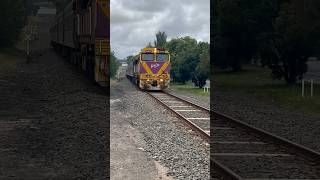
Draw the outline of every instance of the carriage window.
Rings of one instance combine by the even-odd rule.
[[[153,61],[153,54],[142,54],[142,61]]]
[[[168,54],[157,54],[157,61],[168,61],[169,59],[169,58]]]

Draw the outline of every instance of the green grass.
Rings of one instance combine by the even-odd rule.
[[[301,112],[309,114],[320,115],[320,85],[315,83],[314,88],[314,97],[310,99],[310,84],[308,84],[306,90],[307,96],[303,98],[301,95],[301,83],[296,83],[298,84],[292,86],[286,85],[284,80],[272,80],[269,69],[262,68],[258,67],[246,66],[244,71],[231,73],[230,72],[216,71],[213,77],[213,83],[217,86],[222,90],[229,92],[234,92],[240,95],[245,96],[253,96],[263,101],[271,103],[275,103],[280,106],[285,107],[293,111]]]
[[[210,90],[209,92],[204,92],[202,87],[201,89],[197,87],[194,87],[192,83],[193,82],[187,82],[186,84],[172,83],[170,83],[170,85],[169,89],[171,89],[175,91],[182,91],[194,94],[200,96],[208,96],[209,98],[210,94]]]

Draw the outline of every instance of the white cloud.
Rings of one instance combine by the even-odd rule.
[[[168,39],[190,35],[200,41],[204,41],[209,42],[210,34],[210,0],[133,0],[111,0],[111,48],[115,51],[117,58],[124,58],[130,55],[137,54],[141,48],[145,47],[150,41],[152,44],[155,38],[155,33],[159,31],[165,31],[168,36]]]

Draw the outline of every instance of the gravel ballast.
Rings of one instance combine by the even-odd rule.
[[[305,146],[317,151],[320,151],[320,133],[317,127],[320,127],[320,118],[315,116],[310,115],[301,113],[301,112],[289,110],[279,106],[279,104],[262,102],[252,96],[244,96],[236,93],[230,92],[225,92],[220,90],[219,87],[215,87],[212,99],[214,110],[218,111],[262,129]]]
[[[168,88],[170,89],[166,89],[165,91],[171,94],[181,98],[189,101],[196,104],[206,108],[209,109],[210,109],[210,96],[201,96],[186,92],[182,91],[176,91],[172,89]]]
[[[51,49],[48,35],[49,17],[39,17],[39,23],[40,27],[39,31],[40,35],[39,40],[32,44],[32,54],[42,54],[32,60],[30,64],[26,64],[23,56],[18,61],[17,67],[0,74],[1,83],[0,88],[0,152],[0,179],[108,179],[109,159],[108,139],[109,131],[108,103],[107,91],[95,85],[90,81],[72,65],[68,63]]]
[[[155,161],[159,161],[161,165],[168,168],[167,174],[171,176],[175,179],[209,179],[209,145],[183,124],[180,119],[175,117],[151,97],[142,91],[139,90],[126,79],[119,82],[116,88],[119,93],[121,93],[120,104],[121,110],[125,115],[134,128],[138,129],[143,136],[146,143],[145,152]],[[111,97],[115,93],[111,91]]]
[[[308,147],[316,151],[320,151],[320,133],[316,127],[320,127],[320,117],[313,115],[306,114],[293,110],[282,107],[279,104],[263,102],[252,96],[247,95],[245,96],[236,92],[226,92],[221,90],[217,84],[211,91],[212,93],[211,107],[215,110],[250,124],[254,126],[265,130],[287,139]],[[189,93],[181,91],[179,92],[171,90],[167,90],[172,94],[208,108],[210,107],[210,101],[209,97],[199,96]]]

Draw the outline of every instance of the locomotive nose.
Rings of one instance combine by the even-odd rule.
[[[153,80],[152,82],[152,86],[157,86],[158,84],[157,80]]]

